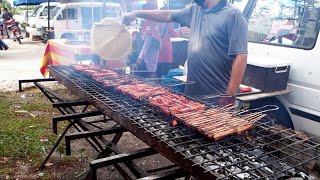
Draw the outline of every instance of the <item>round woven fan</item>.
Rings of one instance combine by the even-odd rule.
[[[124,25],[121,24],[114,19],[106,18],[93,26],[92,31],[92,42],[91,40],[93,51],[95,52],[101,57],[107,60],[117,60],[125,58],[130,52],[131,48],[132,41],[132,37],[131,35]]]

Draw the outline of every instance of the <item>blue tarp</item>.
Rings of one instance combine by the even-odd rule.
[[[38,5],[44,2],[48,2],[48,0],[14,0],[13,3],[14,6],[29,5]],[[50,2],[56,2],[56,0],[50,0]]]

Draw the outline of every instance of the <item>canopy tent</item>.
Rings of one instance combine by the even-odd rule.
[[[38,5],[44,2],[48,2],[48,0],[14,0],[13,3],[14,6],[30,5]],[[50,0],[50,2],[54,2],[57,0]]]

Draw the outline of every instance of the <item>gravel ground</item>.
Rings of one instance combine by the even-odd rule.
[[[39,70],[40,68],[40,62],[43,55],[45,49],[45,45],[39,41],[32,41],[27,38],[22,39],[22,44],[19,44],[10,39],[2,39],[10,48],[6,51],[0,51],[0,91],[18,91],[18,80],[23,79],[27,79],[42,78],[42,75]],[[27,84],[22,87],[34,86],[31,84]]]

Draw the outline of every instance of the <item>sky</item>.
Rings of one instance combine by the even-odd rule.
[[[13,6],[13,0],[8,0],[8,3],[9,1],[12,6]]]

